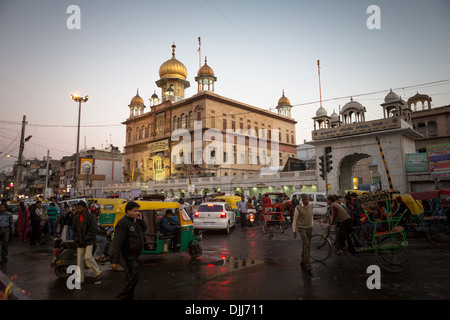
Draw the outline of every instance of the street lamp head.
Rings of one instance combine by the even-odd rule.
[[[79,102],[87,102],[89,98],[89,97],[87,94],[84,98],[79,95],[78,93],[73,93],[75,94],[71,94],[71,97],[74,101]]]

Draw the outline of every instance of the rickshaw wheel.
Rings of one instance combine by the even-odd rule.
[[[195,259],[199,258],[202,254],[202,247],[199,245],[193,245],[189,247],[188,252],[188,253],[191,257],[191,258]]]
[[[386,271],[396,273],[402,271],[408,267],[410,256],[409,250],[400,240],[396,239],[387,238],[378,244],[376,248],[375,255],[377,261],[380,267]]]
[[[430,228],[429,227],[426,233],[426,235],[427,239],[433,244],[437,246],[447,245],[450,241],[450,236],[448,227],[447,226],[445,230],[442,228],[437,230]]]
[[[311,237],[310,246],[311,250],[310,255],[313,260],[320,262],[324,261],[329,258],[332,252],[332,246],[329,239],[324,237],[322,234],[316,234]]]

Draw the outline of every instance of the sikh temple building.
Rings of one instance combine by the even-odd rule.
[[[126,141],[123,157],[125,183],[135,181],[143,183],[151,180],[160,181],[172,178],[197,177],[215,177],[260,174],[263,167],[277,167],[284,166],[289,158],[296,158],[295,126],[296,122],[291,116],[291,107],[289,99],[285,97],[284,92],[278,102],[277,113],[269,111],[221,96],[215,93],[216,75],[205,59],[204,65],[198,70],[195,78],[197,93],[188,98],[186,92],[190,87],[187,69],[176,57],[176,46],[172,44],[172,57],[159,67],[159,79],[155,83],[160,90],[159,95],[155,92],[150,98],[147,106],[138,91],[129,104],[130,115],[123,123],[126,127]],[[231,146],[225,147],[227,134],[230,130],[236,133]],[[190,134],[181,138],[174,139],[172,134],[179,131]],[[210,147],[221,139],[224,147]],[[277,154],[270,154],[273,142],[277,147]],[[212,129],[216,134],[213,139],[208,133]],[[261,142],[266,142],[266,149],[261,149]],[[177,147],[183,140],[184,148]]]

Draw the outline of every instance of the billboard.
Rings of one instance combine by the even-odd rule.
[[[450,177],[450,142],[442,144],[427,146],[427,151],[429,167],[430,172],[433,179],[442,178],[446,178]]]
[[[428,172],[429,170],[428,158],[428,154],[426,153],[410,153],[405,155],[405,171],[408,172]]]

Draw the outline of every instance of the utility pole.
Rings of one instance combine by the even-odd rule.
[[[47,195],[48,186],[49,170],[49,150],[47,150],[47,157],[46,161],[47,159],[46,168],[46,178],[44,194],[44,199]]]
[[[27,124],[25,115],[23,115],[22,127],[21,131],[21,135],[19,149],[18,162],[16,172],[16,179],[14,188],[14,192],[18,197],[20,190],[21,179],[22,171],[22,159],[25,140],[24,139],[25,129],[25,125]]]

